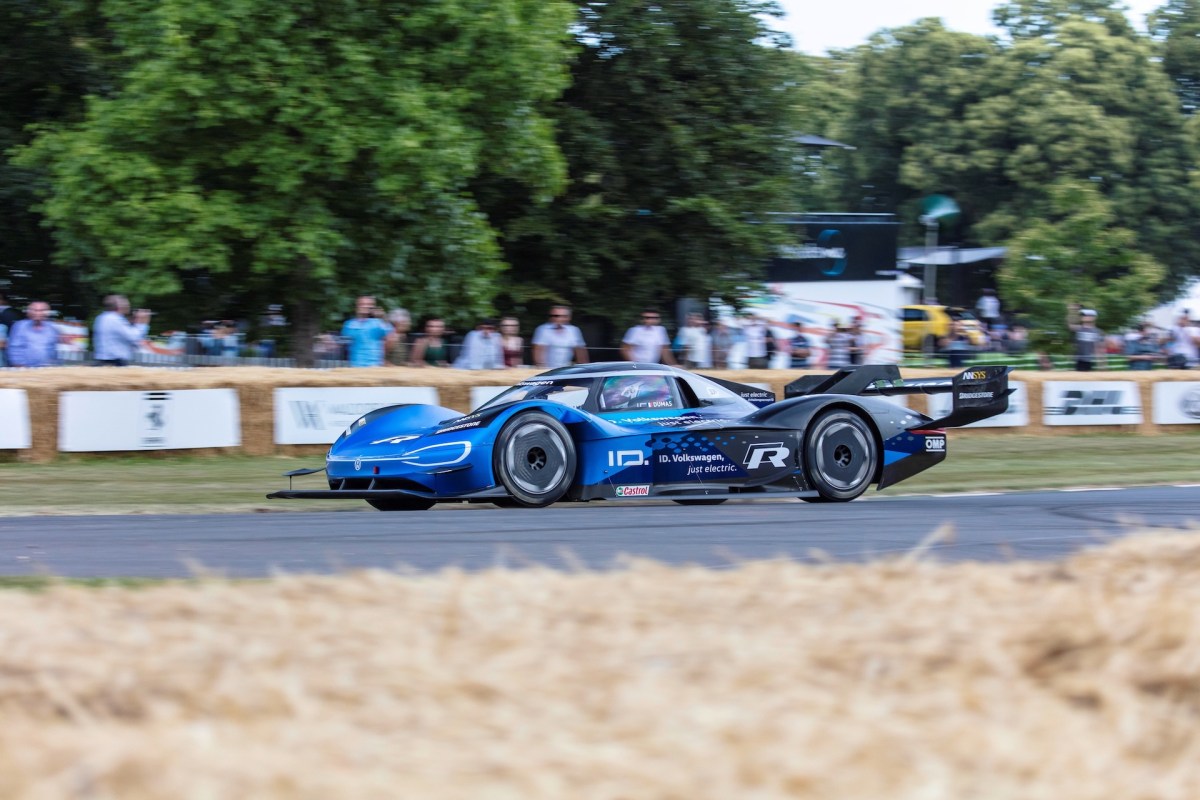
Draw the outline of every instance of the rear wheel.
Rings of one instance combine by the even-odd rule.
[[[804,449],[805,462],[809,481],[822,499],[804,498],[810,502],[845,502],[860,496],[870,485],[876,473],[879,458],[878,449],[873,432],[865,421],[856,413],[843,409],[833,409],[818,416],[808,429]]]
[[[542,507],[554,503],[565,495],[575,477],[577,456],[574,444],[566,428],[552,416],[538,411],[532,411],[515,416],[505,424],[497,438],[493,459],[493,466],[496,476],[516,504],[528,507]]]
[[[377,498],[367,499],[366,502],[374,508],[381,511],[414,511],[427,510],[435,504],[434,500],[416,497],[394,497],[392,498]]]

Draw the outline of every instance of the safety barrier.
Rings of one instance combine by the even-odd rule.
[[[500,388],[538,373],[532,369],[473,372],[440,369],[390,368],[320,370],[223,368],[183,369],[68,367],[0,372],[0,449],[23,459],[48,462],[60,452],[187,450],[199,453],[239,452],[256,455],[321,452],[352,419],[379,405],[409,402],[436,403],[466,413]],[[1200,432],[1200,372],[1159,370],[1141,373],[1014,372],[1013,385],[1018,388],[1009,413],[974,427],[1051,436],[1105,430],[1147,435]],[[802,373],[773,370],[711,372],[730,380],[768,386],[780,397],[785,385]],[[914,396],[906,399],[913,410],[937,415],[949,400],[944,396]],[[905,370],[910,377],[950,374],[944,370]],[[987,435],[988,431],[966,429],[967,435]]]

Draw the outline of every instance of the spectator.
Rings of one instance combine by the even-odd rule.
[[[1160,346],[1156,336],[1149,330],[1149,326],[1141,321],[1125,338],[1125,350],[1131,370],[1149,370],[1163,358]]]
[[[60,364],[57,348],[60,338],[57,328],[49,319],[49,305],[41,301],[33,301],[28,308],[28,317],[14,322],[9,335],[9,360],[13,367],[40,367]]]
[[[730,351],[734,343],[734,335],[727,325],[719,319],[714,325],[711,335],[711,345],[713,368],[718,369],[728,369],[728,360]]]
[[[642,324],[629,328],[622,340],[621,354],[625,360],[641,363],[661,363],[675,366],[676,362],[670,350],[670,338],[665,328],[661,325],[659,312],[653,309],[645,309],[641,316]]]
[[[1169,367],[1177,369],[1186,369],[1196,365],[1200,360],[1200,329],[1194,320],[1190,319],[1189,312],[1185,309],[1181,313],[1175,326],[1171,328],[1168,349],[1168,356],[1167,363]]]
[[[1013,323],[1004,340],[1004,349],[1007,354],[1012,355],[1020,355],[1025,352],[1028,344],[1028,332],[1025,326],[1019,323]]]
[[[954,320],[951,325],[951,329],[949,335],[943,339],[940,345],[947,358],[948,366],[953,367],[961,367],[966,365],[974,349],[970,337],[962,320]]]
[[[424,326],[424,335],[416,340],[412,349],[412,357],[410,365],[416,367],[432,366],[443,367],[449,366],[449,349],[445,337],[445,325],[443,319],[435,317],[427,320]]]
[[[139,309],[134,313],[132,322],[129,318],[130,304],[126,297],[119,295],[108,295],[103,300],[105,311],[98,315],[93,325],[93,353],[95,364],[102,366],[126,366],[133,361],[136,346],[146,338],[152,313],[149,309]]]
[[[1085,372],[1094,370],[1098,360],[1102,362],[1104,356],[1104,333],[1095,326],[1097,314],[1094,310],[1085,308],[1079,311],[1079,317],[1078,322],[1069,324],[1074,333],[1076,357],[1075,367],[1077,371]]]
[[[6,356],[8,340],[7,336],[8,330],[8,326],[0,323],[0,368],[7,367],[7,360]]]
[[[0,333],[0,367],[5,366],[6,360],[5,355],[7,343],[6,334],[10,333],[13,326],[16,322],[24,318],[24,315],[17,309],[9,305],[6,296],[0,292],[0,325],[3,329]]]
[[[773,337],[769,326],[763,318],[757,315],[751,315],[748,322],[743,326],[742,331],[745,342],[747,361],[747,367],[751,369],[766,369],[769,365],[773,347]]]
[[[523,350],[524,346],[523,338],[519,335],[519,322],[516,317],[509,316],[500,319],[500,330],[504,363],[505,367],[511,368],[523,366],[524,358]]]
[[[499,369],[504,367],[504,355],[501,337],[497,330],[497,322],[493,319],[483,319],[475,329],[468,333],[464,340],[458,357],[454,363],[454,368],[471,370],[490,369]]]
[[[537,327],[532,340],[534,362],[536,366],[548,369],[571,366],[573,356],[575,363],[587,363],[588,357],[585,341],[579,328],[571,324],[571,309],[564,305],[555,305],[550,310],[549,321]]]
[[[826,342],[828,351],[827,366],[834,368],[844,368],[852,366],[851,357],[851,350],[853,338],[847,325],[839,322],[835,326],[833,333],[831,333]]]
[[[395,334],[390,324],[381,318],[382,313],[372,296],[359,296],[356,301],[356,315],[343,324],[341,335],[348,345],[350,367],[365,367],[384,366],[385,345],[394,339]]]
[[[409,334],[411,327],[411,317],[408,311],[402,308],[397,308],[388,313],[387,318],[393,329],[395,336],[389,340],[387,350],[387,363],[397,366],[403,366],[408,364],[410,359]]]
[[[808,368],[811,355],[811,348],[807,337],[800,331],[800,324],[796,324],[794,333],[788,342],[789,362],[789,367],[793,369]]]
[[[976,305],[976,312],[978,317],[990,328],[1000,321],[1001,317],[1001,306],[994,290],[989,288],[984,288]]]
[[[862,316],[854,316],[847,332],[848,332],[851,338],[849,348],[850,366],[863,365],[866,341],[866,335],[862,328],[863,320]]]
[[[680,329],[676,338],[676,344],[683,357],[683,365],[689,369],[710,368],[712,364],[712,341],[703,317],[699,314],[693,313],[687,315],[686,325]]]
[[[221,320],[214,325],[208,334],[207,349],[210,356],[233,359],[239,356],[241,351],[241,338],[236,324],[231,320]]]

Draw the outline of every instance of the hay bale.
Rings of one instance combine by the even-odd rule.
[[[541,569],[407,576],[379,571],[234,584],[213,581],[136,590],[58,587],[41,594],[0,592],[0,797],[541,798],[1009,798],[1200,797],[1200,543],[1194,534],[1129,539],[1058,563],[940,565],[909,558],[863,565],[748,563],[723,572],[634,561],[618,571],[562,573]]]

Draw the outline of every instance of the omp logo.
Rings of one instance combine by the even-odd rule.
[[[946,448],[946,440],[944,436],[927,436],[925,439],[925,450],[928,452],[945,452]]]
[[[763,443],[750,445],[743,463],[749,471],[760,468],[765,460],[776,468],[784,468],[790,451],[781,441],[774,443]]]
[[[608,466],[613,467],[636,466],[645,465],[647,462],[644,453],[639,450],[625,450],[621,451],[609,451],[608,456]]]
[[[1116,390],[1069,390],[1064,393],[1062,406],[1049,408],[1046,413],[1070,416],[1103,415],[1136,415],[1140,413],[1138,406],[1125,406],[1121,404],[1123,392]]]
[[[963,374],[963,380],[984,380],[988,377],[988,373],[985,371],[976,370],[978,371],[968,371]]]
[[[616,489],[616,497],[627,497],[648,496],[650,487],[649,485],[636,485],[634,486],[618,486]]]

